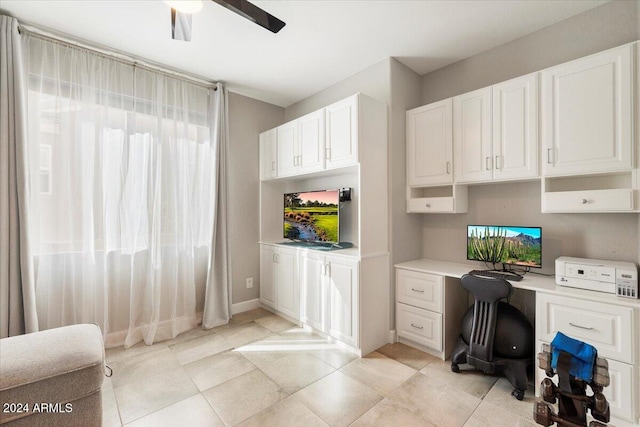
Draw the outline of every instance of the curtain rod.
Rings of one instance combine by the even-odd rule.
[[[208,80],[202,77],[189,74],[162,64],[157,64],[151,61],[141,59],[134,56],[105,47],[100,46],[92,43],[71,38],[64,34],[51,30],[42,29],[32,25],[26,25],[19,22],[18,29],[21,33],[24,32],[43,40],[61,44],[73,48],[77,48],[87,50],[95,54],[127,64],[136,67],[146,68],[151,71],[157,72],[192,83],[196,84],[217,90],[216,85],[218,82]]]

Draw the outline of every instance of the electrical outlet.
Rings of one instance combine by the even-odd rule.
[[[254,278],[250,277],[246,279],[246,288],[253,288],[253,279]]]

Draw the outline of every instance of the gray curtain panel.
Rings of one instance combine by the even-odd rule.
[[[227,221],[227,211],[228,207],[227,198],[228,189],[227,174],[228,128],[228,117],[227,90],[222,84],[218,83],[215,90],[210,88],[210,125],[211,139],[214,144],[214,163],[217,167],[215,178],[215,186],[216,202],[214,208],[214,216],[213,233],[208,272],[202,326],[205,330],[228,323],[231,317],[231,275],[229,243]]]
[[[38,324],[36,312],[33,264],[29,249],[28,204],[28,169],[26,98],[23,70],[21,42],[17,20],[11,17],[0,15],[0,338],[38,331]]]

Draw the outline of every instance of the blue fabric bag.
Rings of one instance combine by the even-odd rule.
[[[551,344],[552,352],[552,358],[551,365],[554,370],[557,370],[558,358],[561,351],[571,354],[572,358],[569,371],[570,375],[587,382],[591,381],[593,373],[593,368],[597,354],[596,348],[588,344],[569,337],[558,331]]]

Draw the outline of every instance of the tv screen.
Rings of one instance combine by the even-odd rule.
[[[542,260],[541,254],[542,240],[541,227],[496,226],[495,225],[468,225],[467,232],[467,259],[471,260],[540,268]]]
[[[284,194],[284,220],[283,237],[294,240],[313,242],[339,243],[339,189],[318,191],[292,193]]]

